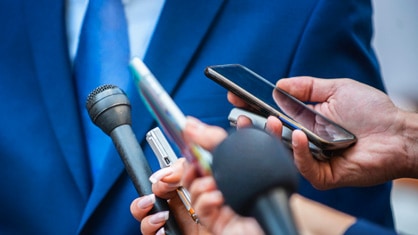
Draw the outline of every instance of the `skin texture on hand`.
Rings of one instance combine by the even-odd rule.
[[[316,187],[322,189],[345,186],[364,186],[378,184],[401,176],[403,168],[393,168],[397,164],[405,164],[407,160],[407,154],[396,155],[397,147],[402,145],[398,136],[401,129],[399,118],[399,111],[390,100],[386,94],[371,87],[349,79],[338,79],[328,80],[303,77],[304,78],[282,79],[276,85],[302,101],[319,102],[313,108],[346,128],[356,135],[358,139],[357,143],[339,156],[333,158],[327,162],[319,162],[312,159],[306,152],[306,139],[300,131],[293,132],[293,143],[295,162],[300,172]]]
[[[343,234],[356,220],[356,218],[349,215],[341,212],[329,207],[323,205],[315,201],[306,198],[298,194],[293,194],[290,199],[290,205],[300,234],[309,235],[319,234],[324,235],[332,235]]]
[[[152,189],[154,194],[161,198],[167,199],[170,210],[169,216],[174,216],[181,229],[183,234],[190,234],[203,235],[212,234],[205,227],[195,223],[181,201],[177,194],[176,189],[181,185],[181,181],[183,169],[183,163],[186,159],[182,158],[175,162],[172,166],[162,169],[154,173],[151,177],[153,182]],[[131,203],[130,210],[134,218],[141,222],[141,230],[142,234],[147,235],[156,234],[164,224],[165,222],[164,218],[159,215],[161,212],[151,215],[146,215],[151,209],[153,205],[152,199],[154,195],[146,195],[136,199]]]
[[[183,178],[183,185],[188,188],[191,194],[192,202],[193,206],[197,213],[201,222],[208,230],[217,235],[226,234],[263,234],[263,232],[254,218],[244,217],[238,215],[228,206],[224,204],[224,199],[221,192],[217,189],[215,180],[212,176],[198,177],[195,165],[185,164],[185,172]],[[197,144],[210,151],[211,151],[223,140],[228,136],[224,129],[214,126],[209,126],[192,117],[189,117],[184,131],[184,135],[186,140]]]
[[[329,161],[323,162],[315,160],[311,155],[308,148],[308,141],[306,135],[301,131],[297,130],[293,132],[292,138],[295,164],[302,175],[315,187],[319,189],[327,189],[348,186],[367,186],[382,183],[399,177],[413,177],[416,173],[412,167],[417,165],[414,157],[411,161],[411,156],[416,156],[417,141],[413,137],[412,131],[408,132],[409,140],[404,138],[405,129],[418,129],[412,124],[405,124],[411,118],[405,119],[407,115],[396,107],[386,94],[374,88],[350,79],[321,79],[309,77],[296,77],[289,79],[282,79],[278,81],[277,86],[302,101],[315,103],[312,108],[355,134],[358,140],[356,144]],[[247,107],[245,103],[230,92],[227,97],[231,103],[239,107]]]
[[[236,214],[227,206],[223,204],[224,201],[221,193],[216,188],[215,180],[211,176],[205,177],[197,177],[197,170],[194,165],[189,164],[183,159],[179,159],[174,165],[160,170],[154,173],[150,178],[153,183],[153,192],[160,197],[169,200],[170,211],[172,212],[183,231],[183,234],[245,234],[249,232],[251,234],[264,234],[256,221],[252,218],[242,217]],[[193,118],[189,118],[185,133],[185,138],[189,141],[199,144],[208,150],[212,149],[222,141],[227,135],[226,131],[218,127],[210,127]],[[139,221],[141,221],[141,232],[144,234],[156,234],[164,223],[164,219],[159,214],[162,212],[152,215],[146,215],[152,209],[152,196],[147,195],[134,200],[131,204],[131,214]],[[176,187],[183,185],[187,188],[191,188],[192,205],[199,217],[200,225],[193,222],[175,193]],[[182,175],[185,180],[181,183]]]

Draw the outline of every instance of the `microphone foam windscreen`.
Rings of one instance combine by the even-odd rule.
[[[127,96],[123,90],[118,87],[113,85],[105,84],[94,89],[88,96],[86,102],[86,108],[91,119],[93,123],[101,129],[108,135],[110,134],[112,130],[119,126],[126,124],[131,125],[131,106]]]
[[[213,175],[219,188],[223,194],[226,202],[231,207],[238,213],[242,215],[247,216],[254,202],[259,195],[276,188],[282,188],[292,194],[297,189],[297,172],[292,160],[291,153],[283,144],[281,140],[269,134],[263,130],[252,128],[245,128],[236,131],[229,135],[213,152]]]

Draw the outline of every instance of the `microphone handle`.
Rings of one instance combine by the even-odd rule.
[[[293,221],[293,217],[289,205],[289,197],[288,193],[285,189],[279,188],[275,188],[265,194],[261,195],[256,199],[251,211],[250,214],[255,217],[258,222],[266,234],[285,235],[297,235],[298,231]]]
[[[152,193],[152,185],[148,178],[152,173],[152,172],[145,157],[141,148],[138,143],[130,125],[125,124],[117,127],[111,131],[110,136],[124,164],[126,170],[133,183],[135,188],[139,195],[147,195]],[[167,235],[176,234],[181,234],[179,227],[172,213],[171,212],[169,218],[165,224],[165,232]],[[153,208],[148,214],[153,214],[160,211],[169,211],[167,200],[157,197]]]

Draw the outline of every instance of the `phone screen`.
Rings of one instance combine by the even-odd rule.
[[[236,64],[229,64],[225,65],[208,66],[205,71],[206,75],[246,101],[249,105],[258,110],[264,116],[274,115],[278,117],[284,125],[293,130],[299,129],[303,130],[314,144],[323,149],[337,149],[347,147],[356,141],[356,137],[352,134],[340,126],[319,113],[308,107],[307,105],[280,89],[270,82],[242,65]]]

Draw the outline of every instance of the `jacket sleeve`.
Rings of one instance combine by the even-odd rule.
[[[363,219],[359,219],[345,231],[344,235],[367,235],[371,234],[388,235],[397,235],[398,233],[392,229],[383,227]]]

